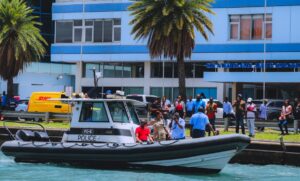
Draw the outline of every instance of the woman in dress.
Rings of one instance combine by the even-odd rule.
[[[167,134],[168,134],[164,121],[162,114],[160,111],[157,111],[156,113],[156,117],[148,124],[151,125],[152,125],[154,130],[154,139],[155,141],[159,141],[166,140],[167,138]]]

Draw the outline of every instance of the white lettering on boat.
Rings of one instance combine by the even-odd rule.
[[[83,135],[78,135],[78,141],[94,142],[96,141],[96,137],[98,136],[94,135],[85,135],[81,134]]]

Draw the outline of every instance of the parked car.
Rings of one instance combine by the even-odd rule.
[[[27,99],[23,99],[25,100],[20,100],[17,105],[15,109],[15,111],[22,112],[27,112],[28,110],[28,104],[29,100]]]
[[[136,106],[136,110],[138,115],[141,117],[147,117],[148,111],[148,106],[154,102],[158,97],[153,95],[134,94],[130,94],[126,96],[126,99],[131,99],[139,101],[144,103],[146,105],[144,106]]]
[[[282,107],[284,103],[284,100],[276,99],[270,99],[269,101],[268,99],[266,105],[267,109],[267,118],[268,120],[272,120],[276,119],[277,120],[280,115]],[[261,100],[253,100],[253,103],[256,104],[257,108],[258,112],[259,111],[260,105],[261,105],[263,101]]]
[[[137,94],[130,94],[126,96],[126,99],[131,99],[139,101],[147,104],[149,103],[153,103],[158,97],[153,95],[149,95]]]

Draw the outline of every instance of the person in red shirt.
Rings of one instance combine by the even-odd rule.
[[[214,130],[216,130],[215,127],[215,120],[216,116],[215,115],[217,111],[217,103],[216,105],[213,101],[213,98],[210,98],[208,104],[206,106],[206,113],[208,117],[209,121],[212,126]],[[211,132],[210,129],[208,129],[208,133],[209,137]]]
[[[147,121],[143,121],[145,120],[141,121],[140,126],[136,128],[135,135],[136,133],[136,141],[139,143],[148,142],[153,143],[153,140],[151,136],[150,135],[150,130],[147,126]]]

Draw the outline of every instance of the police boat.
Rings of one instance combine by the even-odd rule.
[[[151,144],[136,144],[135,131],[139,124],[139,118],[135,111],[135,107],[143,104],[137,101],[124,99],[74,99],[72,100],[64,100],[70,102],[73,107],[73,111],[70,129],[64,133],[62,140],[58,142],[51,141],[45,129],[43,131],[23,130],[18,130],[16,134],[11,134],[13,140],[4,142],[1,148],[2,152],[6,155],[14,158],[16,162],[51,163],[65,163],[93,167],[118,169],[123,168],[141,168],[181,172],[210,173],[217,173],[221,171],[230,160],[234,156],[243,150],[250,142],[250,138],[246,136],[235,134],[192,139],[162,141]]]

